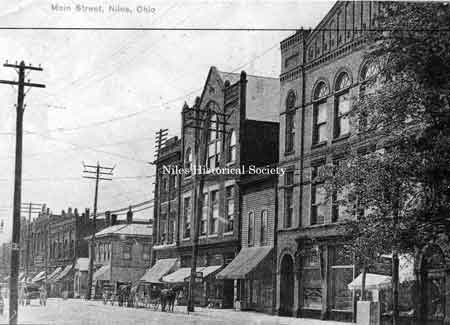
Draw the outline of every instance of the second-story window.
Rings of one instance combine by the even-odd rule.
[[[142,258],[144,261],[148,261],[150,260],[150,256],[151,246],[148,244],[144,244],[142,248]]]
[[[314,123],[313,132],[313,144],[318,144],[326,142],[328,138],[327,129],[327,101],[328,89],[325,82],[320,82],[316,87],[314,92],[313,105],[313,125]]]
[[[214,234],[218,233],[219,223],[219,192],[216,190],[211,192],[211,210],[210,229],[210,233]]]
[[[183,205],[183,237],[185,238],[189,238],[190,236],[191,222],[191,205],[190,198],[184,198]]]
[[[175,226],[175,222],[173,216],[169,221],[169,226],[168,239],[168,243],[171,244],[172,244],[174,240]]]
[[[335,89],[335,114],[334,133],[334,137],[337,138],[344,136],[350,133],[350,121],[349,117],[350,109],[350,91],[351,82],[348,74],[344,72],[338,76]]]
[[[254,214],[252,211],[248,213],[248,246],[253,246],[254,242]]]
[[[131,256],[132,246],[129,244],[123,244],[122,250],[123,255],[123,259],[129,260],[130,258],[131,260]]]
[[[266,211],[265,209],[261,211],[261,219],[260,238],[260,244],[262,245],[266,245],[267,243],[267,237],[268,233],[267,232],[268,224],[267,209]]]
[[[320,178],[320,174],[322,166],[316,166],[312,168],[311,202],[311,225],[321,224],[325,224],[325,218],[327,206],[326,203],[326,190],[324,184]]]
[[[283,224],[284,228],[291,228],[293,225],[293,220],[294,202],[293,198],[294,184],[294,171],[288,171],[285,175],[284,201],[285,206],[284,213],[284,220]]]
[[[202,235],[206,235],[207,231],[208,213],[208,195],[206,192],[204,195],[203,193],[202,204],[202,217],[200,221],[200,234]]]
[[[167,237],[167,214],[165,213],[163,214],[161,214],[159,228],[160,226],[160,243],[164,243],[166,241]]]
[[[184,167],[186,170],[185,177],[189,177],[191,175],[192,163],[193,159],[192,155],[192,151],[191,148],[187,148],[185,155],[185,160]]]
[[[360,98],[374,94],[379,86],[379,81],[377,77],[379,72],[378,66],[375,61],[370,61],[364,65],[361,71],[360,80]],[[368,123],[368,112],[362,111],[359,115],[358,125],[359,131],[363,131],[367,129],[370,125]]]
[[[231,132],[228,138],[228,145],[227,162],[230,163],[235,161],[236,159],[236,134],[235,130],[231,130]]]
[[[295,138],[296,126],[295,124],[296,114],[295,106],[296,98],[294,91],[290,91],[287,97],[286,102],[286,109],[285,144],[285,152],[290,152],[294,151]]]
[[[210,118],[208,127],[209,129],[208,136],[207,159],[207,167],[211,169],[218,167],[220,163],[221,143],[219,133],[219,122],[217,114],[213,113]]]
[[[231,233],[234,229],[234,196],[235,198],[234,191],[234,185],[226,187],[226,202],[227,218],[227,222],[226,231]]]

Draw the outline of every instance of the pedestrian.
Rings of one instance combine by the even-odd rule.
[[[0,315],[3,315],[4,311],[4,301],[2,293],[2,289],[0,286]]]
[[[47,294],[46,290],[44,286],[45,285],[42,285],[39,290],[40,294],[40,305],[42,306],[46,306]]]

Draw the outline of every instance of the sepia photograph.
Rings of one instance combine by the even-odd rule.
[[[0,325],[160,325],[233,325],[450,325],[450,2],[438,1],[248,0],[19,0],[0,3]]]

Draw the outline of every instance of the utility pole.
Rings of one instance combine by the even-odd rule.
[[[18,81],[0,80],[0,84],[6,84],[18,86],[18,93],[16,109],[17,113],[16,120],[16,141],[15,164],[15,173],[13,207],[13,223],[12,232],[11,255],[10,287],[9,302],[9,325],[16,325],[18,321],[18,277],[20,258],[20,227],[21,193],[22,171],[22,156],[23,134],[23,119],[24,109],[25,87],[29,87],[46,88],[43,84],[30,83],[29,80],[25,81],[25,70],[43,71],[41,67],[26,66],[23,60],[19,64],[13,64],[5,63],[3,67],[14,68],[18,73]]]
[[[155,192],[154,196],[156,199],[154,203],[157,207],[154,211],[154,220],[153,228],[154,240],[153,238],[154,245],[160,241],[160,226],[161,206],[160,201],[161,203],[161,198],[162,190],[160,184],[161,173],[158,167],[158,163],[160,156],[162,147],[164,146],[167,139],[168,129],[161,129],[156,133],[155,148],[156,176],[155,183]]]
[[[194,149],[196,160],[196,171],[193,176],[193,181],[194,191],[193,195],[194,207],[194,216],[193,220],[194,224],[192,244],[192,255],[191,272],[189,280],[187,311],[194,312],[194,291],[197,275],[196,271],[197,267],[199,234],[200,222],[202,216],[204,177],[203,173],[205,164],[207,157],[207,143],[210,132],[221,133],[226,134],[225,125],[229,124],[225,121],[230,115],[208,109],[201,110],[199,106],[199,99],[197,99],[194,108],[184,108],[182,117],[184,128],[194,128],[195,142]],[[188,116],[189,123],[185,123],[185,114],[190,112],[193,117]],[[217,117],[216,121],[210,121],[213,114]],[[220,121],[219,117],[222,117],[224,121]],[[219,130],[219,125],[223,127]]]
[[[26,251],[25,270],[26,278],[30,277],[29,276],[30,266],[30,255],[31,245],[30,245],[32,234],[31,223],[32,219],[31,218],[33,213],[40,213],[42,209],[42,204],[37,204],[30,202],[28,203],[22,203],[21,208],[21,212],[27,212],[28,214],[27,236],[26,241]]]
[[[94,179],[95,181],[94,207],[93,212],[93,232],[90,245],[89,246],[89,257],[88,280],[88,284],[87,299],[90,300],[91,296],[93,278],[94,260],[94,247],[96,228],[97,205],[98,199],[98,188],[100,180],[104,180],[111,181],[113,178],[106,178],[101,176],[113,176],[113,171],[115,167],[107,167],[101,166],[98,161],[96,165],[87,165],[83,163],[84,168],[83,172],[84,174],[83,178]],[[95,177],[88,175],[95,174]]]

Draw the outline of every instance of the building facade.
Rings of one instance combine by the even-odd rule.
[[[181,175],[174,175],[167,172],[167,170],[177,167],[182,167],[181,152],[181,139],[174,137],[167,140],[161,149],[155,162],[157,178],[155,184],[154,203],[154,219],[155,221],[153,231],[153,262],[161,259],[174,258],[178,257],[177,246],[179,239],[178,217],[180,213],[179,199],[180,193],[180,185]]]
[[[94,242],[90,241],[90,245],[94,245],[94,266],[96,270],[93,276],[93,286],[95,286],[95,295],[98,296],[102,291],[102,289],[105,284],[117,286],[121,284],[127,284],[134,283],[139,280],[150,266],[151,262],[151,250],[153,242],[152,237],[153,231],[151,223],[134,223],[132,217],[128,217],[125,224],[115,224],[113,219],[110,226],[96,233]]]
[[[160,220],[164,220],[168,207],[163,198],[172,187],[164,184],[177,184],[177,192],[179,202],[173,201],[175,221],[174,230],[176,238],[173,242],[159,240],[154,250],[156,258],[178,258],[182,269],[191,268],[195,224],[198,223],[199,252],[197,262],[197,268],[208,268],[208,279],[203,279],[201,289],[196,290],[195,301],[201,304],[213,304],[225,307],[233,306],[235,284],[233,280],[225,279],[219,280],[215,278],[215,274],[238,254],[241,246],[241,191],[239,185],[240,174],[236,173],[221,173],[207,172],[202,175],[203,183],[201,217],[197,221],[195,198],[194,172],[201,166],[205,170],[213,170],[217,168],[238,169],[242,166],[263,166],[276,163],[278,156],[278,119],[277,108],[279,104],[279,81],[274,78],[247,76],[245,72],[241,74],[222,72],[212,67],[209,72],[201,95],[192,107],[185,104],[182,111],[183,117],[181,139],[177,148],[169,149],[174,151],[172,160],[160,157],[160,168],[165,164],[180,166],[189,171],[178,174],[178,181],[170,181],[170,176],[166,175],[167,181],[158,177],[158,186],[155,191],[160,198],[155,207],[155,224],[161,225]],[[169,227],[159,226],[159,234],[164,234],[164,229],[172,229],[169,222]],[[271,147],[276,149],[271,153],[264,150]],[[181,152],[180,159],[177,152]]]
[[[376,146],[376,140],[360,134],[349,118],[352,99],[374,91],[374,85],[366,82],[377,74],[376,61],[368,61],[365,56],[367,47],[363,37],[364,31],[376,27],[376,17],[380,11],[380,2],[360,1],[356,2],[338,1],[313,31],[301,30],[281,42],[282,65],[280,79],[281,86],[280,125],[280,165],[287,173],[279,178],[278,207],[277,288],[277,309],[279,314],[301,317],[342,320],[352,320],[356,306],[354,293],[348,289],[348,285],[358,274],[351,257],[344,254],[341,237],[336,226],[350,218],[345,208],[336,203],[336,196],[326,200],[325,188],[316,177],[324,165],[337,162],[345,156],[347,143],[357,144],[363,148],[372,148]],[[442,324],[443,320],[449,321],[449,316],[443,311],[450,306],[448,299],[448,279],[448,248],[442,243],[426,249],[415,258],[415,269],[420,283],[425,283],[417,293],[421,297],[414,310],[427,320],[427,324]],[[443,261],[437,272],[439,280],[435,279],[430,270],[435,268],[422,261],[432,258]],[[426,307],[430,294],[439,308]]]
[[[241,249],[239,253],[216,277],[222,279],[230,279],[235,281],[235,308],[243,310],[254,310],[271,314],[275,312],[275,306],[276,254],[275,250],[276,246],[277,198],[277,175],[247,175],[240,180],[240,186],[242,195],[241,228]]]

